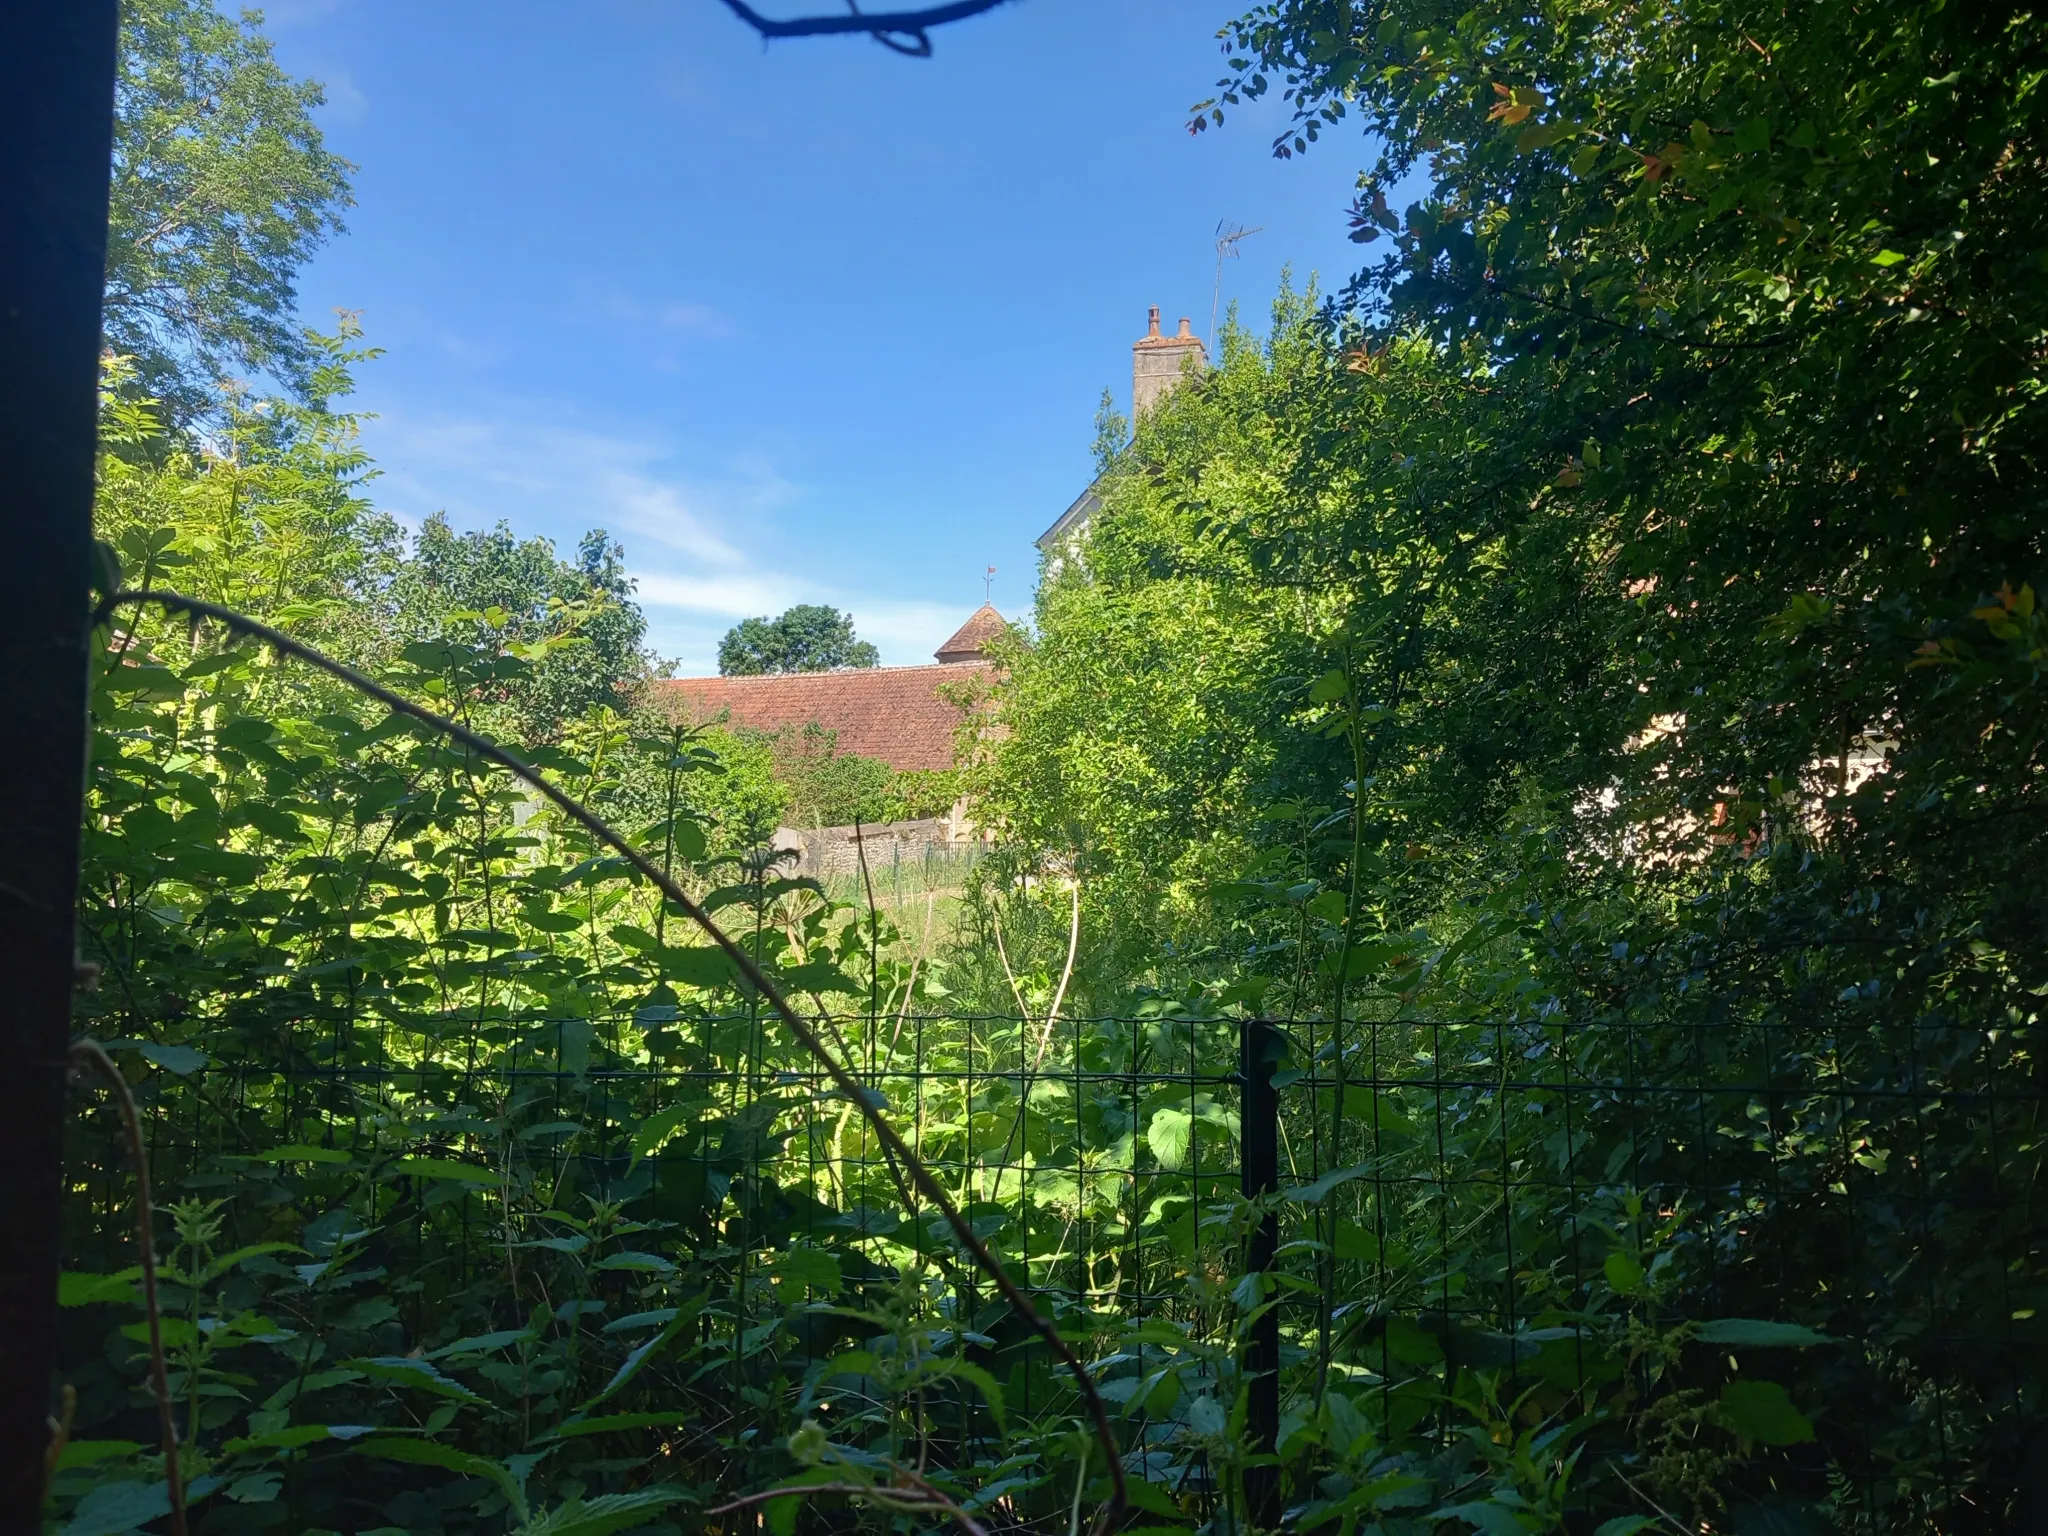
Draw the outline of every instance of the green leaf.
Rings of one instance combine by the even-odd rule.
[[[447,1358],[460,1354],[492,1353],[537,1338],[532,1329],[502,1330],[464,1338],[427,1353],[423,1358],[430,1360]]]
[[[1170,1518],[1182,1517],[1185,1513],[1164,1488],[1144,1478],[1132,1478],[1127,1483],[1127,1494],[1132,1507],[1143,1512]],[[1177,1536],[1186,1536],[1178,1528],[1174,1528]],[[1128,1530],[1124,1536],[1133,1536]],[[1152,1527],[1156,1531],[1162,1528]]]
[[[828,1297],[837,1294],[842,1284],[841,1263],[835,1255],[817,1248],[800,1247],[791,1249],[777,1256],[769,1269],[777,1281],[795,1288],[819,1292]]]
[[[161,665],[129,663],[111,668],[105,675],[105,686],[112,692],[136,695],[143,699],[164,700],[182,698],[185,690],[184,681],[175,673]]]
[[[152,1042],[126,1039],[105,1042],[103,1047],[109,1051],[132,1050],[150,1062],[178,1075],[187,1076],[207,1065],[209,1058],[202,1052],[189,1046],[165,1045]]]
[[[1641,1532],[1651,1529],[1657,1524],[1653,1517],[1632,1515],[1618,1517],[1605,1521],[1594,1531],[1593,1536],[1637,1536]]]
[[[1311,704],[1328,704],[1347,698],[1350,692],[1350,684],[1345,672],[1340,669],[1332,669],[1321,676],[1310,688],[1308,697]]]
[[[1374,1167],[1369,1163],[1361,1163],[1350,1167],[1333,1170],[1310,1183],[1292,1187],[1282,1191],[1281,1198],[1289,1202],[1313,1205],[1319,1203],[1339,1186],[1369,1175]]]
[[[1632,1254],[1618,1251],[1608,1255],[1603,1263],[1603,1271],[1611,1287],[1620,1295],[1629,1296],[1637,1294],[1643,1287],[1645,1275],[1642,1265]]]
[[[399,1356],[350,1358],[340,1363],[371,1377],[394,1385],[410,1387],[469,1403],[482,1403],[486,1400],[447,1377],[425,1359]]]
[[[1527,1536],[1537,1528],[1523,1521],[1513,1510],[1499,1504],[1471,1502],[1440,1508],[1432,1513],[1433,1520],[1461,1519],[1489,1536]]]
[[[495,1169],[486,1166],[430,1157],[406,1157],[398,1160],[393,1166],[394,1176],[455,1180],[479,1184],[498,1184],[501,1176]]]
[[[165,1349],[179,1349],[189,1347],[199,1342],[201,1336],[196,1326],[186,1318],[167,1316],[158,1319],[158,1333]],[[137,1343],[147,1345],[150,1341],[150,1326],[147,1319],[124,1325],[118,1330],[121,1335]]]
[[[666,1325],[676,1317],[679,1308],[663,1308],[631,1314],[607,1323],[602,1330],[607,1335]]]
[[[273,1253],[304,1254],[308,1251],[298,1245],[282,1242],[265,1242],[240,1248],[212,1260],[201,1273],[199,1278],[202,1285],[209,1284],[253,1258]]]
[[[999,1430],[1005,1429],[1005,1405],[1003,1392],[993,1375],[984,1368],[967,1360],[956,1358],[922,1360],[913,1375],[914,1379],[953,1377],[964,1381],[975,1388],[989,1408]]]
[[[709,1101],[697,1100],[673,1105],[649,1117],[636,1129],[630,1144],[632,1154],[628,1172],[642,1159],[655,1153],[684,1126],[693,1122],[706,1109],[712,1107]]]
[[[277,1449],[294,1449],[328,1440],[350,1441],[375,1432],[375,1426],[310,1424],[289,1427],[246,1438],[229,1440],[223,1449],[229,1454],[240,1454],[254,1450]]]
[[[1154,1112],[1147,1126],[1146,1141],[1161,1167],[1170,1171],[1178,1169],[1186,1159],[1193,1133],[1193,1116],[1186,1111],[1172,1108],[1160,1108]]]
[[[381,1438],[367,1441],[356,1449],[362,1454],[410,1464],[435,1466],[464,1475],[488,1479],[498,1486],[516,1512],[523,1514],[527,1506],[522,1487],[503,1464],[436,1441],[422,1438]]]
[[[60,1307],[71,1307],[104,1303],[122,1303],[139,1304],[140,1298],[135,1284],[141,1273],[139,1267],[107,1275],[78,1272],[64,1272],[59,1275],[58,1296]]]
[[[123,1536],[171,1513],[167,1483],[124,1481],[102,1485],[87,1492],[61,1536]],[[193,1479],[185,1488],[188,1507],[221,1487],[223,1479],[209,1475]]]
[[[240,1503],[264,1503],[274,1501],[283,1488],[283,1474],[275,1471],[265,1471],[238,1478],[227,1486],[226,1495],[229,1500]]]
[[[608,1494],[585,1500],[573,1500],[522,1527],[517,1536],[605,1536],[612,1532],[646,1524],[650,1512],[693,1498],[681,1489],[657,1488],[618,1494]]]
[[[263,800],[249,800],[241,803],[237,813],[240,820],[266,835],[278,840],[293,843],[305,843],[308,839],[297,817],[289,812]]]
[[[106,1440],[92,1441],[68,1440],[58,1460],[58,1470],[99,1464],[104,1461],[123,1458],[136,1454],[144,1448],[139,1443],[122,1440]]]
[[[123,1536],[171,1513],[167,1483],[159,1482],[121,1481],[101,1485],[90,1490],[77,1508],[71,1521],[63,1527],[62,1536]]]
[[[685,948],[668,948],[662,951],[659,960],[661,973],[666,980],[703,989],[719,988],[732,981],[736,973],[729,958],[717,947],[707,945]]]
[[[1776,1382],[1744,1378],[1730,1382],[1723,1389],[1718,1406],[1720,1418],[1731,1428],[1746,1438],[1770,1445],[1786,1445],[1811,1442],[1815,1437],[1813,1426],[1794,1406],[1784,1388]]]
[[[777,1498],[766,1501],[761,1508],[772,1536],[794,1536],[798,1514],[802,1507],[801,1496],[793,1496],[786,1498]]]
[[[353,1155],[345,1149],[295,1143],[265,1150],[252,1155],[256,1160],[274,1162],[301,1162],[323,1164],[345,1164],[353,1161]]]
[[[1799,1325],[1751,1319],[1731,1318],[1710,1321],[1700,1325],[1695,1336],[1701,1342],[1740,1347],[1811,1347],[1836,1342],[1830,1337]]]
[[[583,1414],[617,1394],[635,1377],[657,1350],[694,1323],[708,1298],[700,1295],[678,1309],[676,1316],[661,1332],[629,1353],[605,1387],[578,1406],[577,1413]]]
[[[1214,1439],[1222,1437],[1226,1432],[1228,1425],[1228,1416],[1225,1409],[1211,1394],[1203,1393],[1190,1400],[1186,1407],[1184,1423],[1189,1432],[1201,1438]]]
[[[1875,255],[1870,258],[1871,264],[1884,268],[1888,268],[1907,260],[1907,256],[1903,253],[1888,248],[1881,250]]]
[[[599,1271],[613,1270],[673,1273],[676,1267],[672,1261],[660,1255],[635,1251],[624,1251],[607,1256],[591,1267]]]

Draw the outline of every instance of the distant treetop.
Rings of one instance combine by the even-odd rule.
[[[763,616],[745,619],[725,634],[719,646],[719,671],[727,677],[874,667],[881,662],[876,647],[855,637],[852,616],[825,605],[799,604],[772,619]]]

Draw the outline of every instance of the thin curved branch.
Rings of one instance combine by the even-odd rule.
[[[186,1497],[173,1406],[167,1375],[153,1238],[154,1210],[150,1188],[147,1152],[135,1100],[122,1073],[98,1042],[87,1036],[71,1045],[70,1056],[74,1068],[94,1070],[107,1080],[121,1116],[137,1186],[137,1228],[153,1392],[157,1400],[172,1536],[184,1536],[187,1529]]]
[[[1088,1368],[979,1238],[930,1171],[881,1112],[851,1069],[834,1056],[752,956],[717,924],[669,874],[610,825],[515,754],[486,737],[417,704],[341,662],[265,624],[220,605],[166,591],[123,590],[105,598],[94,616],[95,624],[106,622],[117,607],[150,604],[197,622],[209,619],[330,675],[390,709],[424,725],[520,778],[617,854],[686,914],[720,949],[749,986],[755,989],[807,1053],[820,1063],[842,1093],[855,1104],[888,1153],[899,1162],[919,1194],[939,1210],[958,1241],[1009,1304],[1070,1373],[1107,1458],[1113,1489],[1092,1526],[1096,1536],[1104,1536],[1119,1522],[1128,1504],[1122,1459],[1107,1411]]]
[[[1081,911],[1081,893],[1078,872],[1072,879],[1072,907],[1069,944],[1062,975],[1054,993],[1034,1057],[1032,1071],[1036,1073],[1046,1056],[1054,1029],[1073,973],[1080,935]]]
[[[991,11],[1006,0],[951,0],[947,3],[890,12],[862,13],[850,2],[847,15],[801,17],[781,20],[766,17],[744,0],[723,0],[730,10],[765,40],[804,36],[865,34],[900,53],[916,57],[930,57],[932,48],[928,29]]]

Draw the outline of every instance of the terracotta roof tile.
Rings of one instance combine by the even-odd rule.
[[[658,698],[685,717],[705,723],[729,712],[730,725],[772,732],[784,726],[814,722],[836,733],[836,749],[880,760],[899,770],[945,769],[953,766],[955,733],[966,716],[962,707],[940,694],[943,685],[974,681],[992,670],[989,663],[971,661],[951,664],[746,677],[716,677],[669,680],[656,684]]]
[[[941,663],[955,663],[980,659],[988,642],[1007,631],[1007,622],[993,606],[985,603],[971,615],[955,634],[941,645],[934,654]]]

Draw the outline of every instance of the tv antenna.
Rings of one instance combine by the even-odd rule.
[[[1215,248],[1216,252],[1215,284],[1212,293],[1212,316],[1209,334],[1212,346],[1215,342],[1220,300],[1220,289],[1224,258],[1239,258],[1238,245],[1244,240],[1262,231],[1263,227],[1247,228],[1220,220],[1216,228]]]
[[[988,606],[992,600],[992,584],[997,568],[993,565],[989,565],[984,576],[985,596],[984,606]]]

